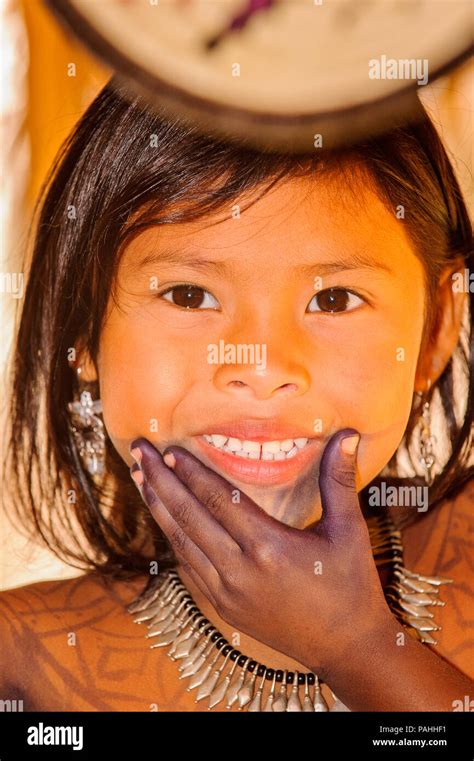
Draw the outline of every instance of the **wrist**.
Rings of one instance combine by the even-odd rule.
[[[328,658],[317,673],[344,705],[351,711],[443,711],[453,710],[454,702],[460,695],[469,694],[472,687],[472,680],[424,645],[410,634],[391,612],[388,618],[383,617],[366,632],[353,638],[352,643],[339,649],[338,657]]]
[[[401,634],[408,638],[409,635],[387,606],[386,611],[382,611],[377,617],[368,615],[361,623],[348,626],[348,630],[343,641],[332,645],[319,661],[319,677],[330,686],[343,682],[347,679],[353,682],[354,676],[363,677],[371,670],[378,667],[378,663],[383,662],[396,641],[397,636]]]

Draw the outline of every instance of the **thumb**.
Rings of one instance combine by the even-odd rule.
[[[357,452],[360,439],[360,434],[354,429],[348,428],[337,432],[330,440],[325,449],[320,463],[319,482],[323,513],[320,523],[319,529],[330,538],[334,538],[344,536],[362,516],[356,486],[356,468]]]

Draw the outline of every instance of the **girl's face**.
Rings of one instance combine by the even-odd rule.
[[[144,435],[162,452],[169,444],[181,445],[256,501],[264,510],[285,523],[302,528],[320,518],[321,508],[317,479],[319,461],[328,439],[340,428],[353,427],[361,433],[358,460],[358,490],[364,487],[381,471],[401,441],[410,413],[414,389],[425,387],[417,372],[424,319],[424,272],[401,223],[367,186],[357,197],[326,180],[297,179],[279,185],[239,216],[237,205],[220,215],[218,225],[205,221],[150,228],[128,244],[119,267],[116,300],[110,300],[97,363],[105,426],[114,445],[128,466],[133,462],[128,450],[132,440]],[[88,362],[90,378],[95,377],[95,368]],[[221,449],[224,441],[229,448],[241,453]]]

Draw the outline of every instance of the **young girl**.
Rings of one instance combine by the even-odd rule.
[[[472,477],[473,357],[472,233],[463,199],[442,145],[424,112],[418,122],[344,150],[300,156],[266,153],[212,137],[149,111],[139,98],[129,101],[112,79],[84,114],[53,169],[41,207],[12,367],[11,437],[6,464],[13,519],[84,574],[71,580],[40,582],[0,594],[2,697],[22,700],[25,711],[188,711],[265,710],[440,711],[466,710],[473,690],[472,577],[469,532],[474,496]]]

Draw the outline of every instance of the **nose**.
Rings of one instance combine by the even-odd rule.
[[[304,394],[310,386],[310,376],[305,366],[298,361],[289,357],[282,348],[271,350],[267,345],[245,344],[227,344],[228,349],[226,355],[233,360],[219,365],[214,374],[214,385],[219,390],[243,399],[263,399],[294,397]],[[255,347],[254,351],[241,349],[239,355],[239,347]],[[246,360],[250,356],[256,361],[252,362],[239,360]],[[265,355],[265,363],[257,361]],[[260,352],[256,349],[261,346]]]

